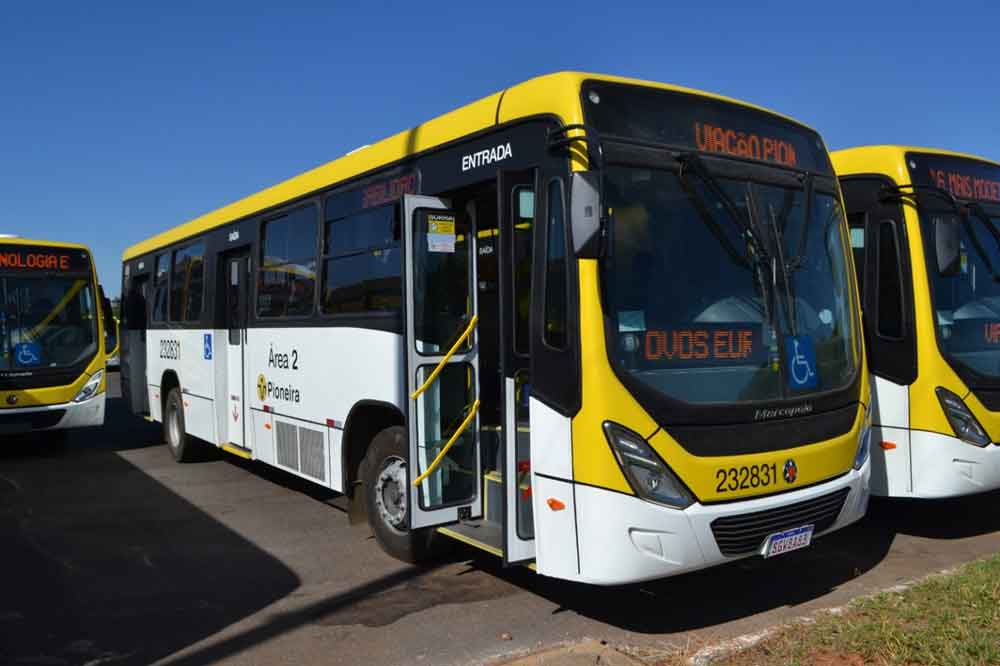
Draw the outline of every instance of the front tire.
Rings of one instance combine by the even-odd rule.
[[[410,563],[424,562],[435,555],[436,531],[432,528],[409,530],[409,490],[407,470],[408,446],[406,430],[401,426],[393,426],[383,430],[374,437],[362,464],[365,500],[369,523],[379,544],[385,552],[397,559]]]
[[[183,401],[180,389],[175,387],[169,391],[164,404],[163,426],[164,440],[174,458],[178,462],[189,462],[194,459],[195,447],[191,439],[186,433],[186,429],[183,406]]]

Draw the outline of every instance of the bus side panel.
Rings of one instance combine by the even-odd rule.
[[[213,362],[206,350],[204,337],[207,331],[200,329],[158,329],[147,332],[149,380],[152,390],[150,404],[152,416],[162,421],[162,403],[168,389],[164,384],[164,378],[170,371],[176,375],[183,395],[186,431],[190,435],[212,443],[216,443],[215,400],[215,374]]]
[[[872,464],[871,491],[876,496],[909,496],[912,490],[909,404],[909,386],[896,384],[890,380],[875,376],[874,383],[872,419],[873,427],[870,453]]]
[[[312,322],[298,327],[257,327],[248,329],[245,357],[247,405],[252,411],[255,437],[273,437],[273,465],[338,491],[343,491],[342,456],[342,429],[352,407],[360,400],[372,400],[400,406],[404,404],[402,335],[392,332],[359,328],[317,326]],[[259,457],[264,460],[271,458],[270,448],[262,445]],[[271,430],[265,427],[264,413],[273,414]]]

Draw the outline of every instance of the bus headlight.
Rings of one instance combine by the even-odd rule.
[[[694,503],[694,498],[682,483],[642,437],[622,426],[611,422],[604,422],[605,435],[627,479],[635,492],[644,499],[675,508],[683,509]]]
[[[936,392],[945,414],[956,436],[966,442],[979,447],[984,447],[990,444],[990,437],[966,405],[962,399],[952,392],[942,387],[937,387]]]
[[[90,378],[81,389],[73,400],[74,403],[79,403],[88,400],[97,394],[103,377],[104,371],[102,370],[97,370]]]
[[[872,431],[872,408],[870,403],[865,409],[860,439],[853,466],[855,470],[860,470],[868,459],[870,454],[870,446]]]

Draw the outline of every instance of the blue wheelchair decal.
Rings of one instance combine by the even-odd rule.
[[[204,360],[212,360],[213,356],[212,336],[211,332],[204,335]]]
[[[41,364],[42,360],[42,354],[40,346],[35,343],[27,342],[25,343],[19,343],[14,346],[14,355],[16,363],[21,366],[26,367],[37,366]]]
[[[808,336],[785,336],[788,386],[793,390],[812,389],[818,385],[818,377],[815,353],[812,338]]]

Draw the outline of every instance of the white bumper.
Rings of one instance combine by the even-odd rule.
[[[983,449],[962,441],[955,437],[936,433],[912,430],[910,434],[913,486],[912,496],[919,498],[943,498],[984,492],[1000,488],[1000,445],[991,444]]]
[[[869,495],[870,461],[861,468],[836,479],[804,489],[757,499],[710,505],[696,504],[683,511],[674,510],[627,495],[584,485],[576,485],[574,502],[576,511],[578,554],[577,567],[567,567],[565,562],[553,567],[546,566],[547,553],[539,552],[538,565],[539,572],[600,585],[622,584],[666,577],[756,555],[758,551],[732,556],[724,555],[717,546],[711,525],[714,520],[789,506],[815,499],[846,488],[848,493],[835,520],[823,533],[829,533],[859,520],[866,513]]]
[[[4,409],[0,410],[0,434],[16,434],[20,432],[30,432],[40,430],[53,430],[99,426],[104,424],[106,400],[106,392],[102,392],[90,399],[79,403],[73,402],[35,407]]]

